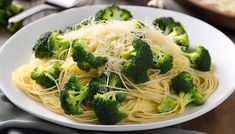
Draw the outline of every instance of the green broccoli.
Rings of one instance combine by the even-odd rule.
[[[187,72],[183,71],[176,75],[172,80],[172,87],[177,94],[180,101],[181,105],[185,106],[190,103],[192,103],[196,105],[202,105],[204,103],[204,99],[202,94],[198,91],[196,85],[194,85],[192,76]]]
[[[167,96],[161,103],[157,108],[158,110],[158,112],[163,113],[169,112],[170,111],[176,108],[177,104],[177,100],[171,97]]]
[[[147,73],[148,69],[152,68],[153,64],[153,57],[152,52],[149,45],[144,41],[140,39],[134,39],[134,40],[132,43],[132,48],[125,52],[124,52],[122,56],[127,59],[128,59],[126,63],[124,63],[122,71],[122,73],[129,77],[133,79],[135,83],[142,83],[148,81],[148,77]]]
[[[117,93],[115,96],[116,101],[122,103],[120,102],[125,102],[123,101],[127,100],[127,94],[125,93]]]
[[[22,12],[23,11],[24,11],[23,7],[19,5],[14,4],[16,3],[12,3],[8,6],[7,10],[12,13],[13,16],[18,14]]]
[[[79,78],[76,76],[72,76],[65,85],[63,89],[63,90],[60,91],[60,100],[61,106],[63,109],[65,113],[65,114],[70,115],[77,115],[82,114],[84,110],[81,106],[82,102],[87,98],[88,90],[87,86],[83,86],[79,81]]]
[[[158,69],[160,70],[160,74],[163,74],[169,71],[173,66],[173,56],[169,54],[163,53],[165,52],[160,52],[152,51],[153,55],[153,69]]]
[[[6,8],[5,10],[4,8],[5,18],[6,19],[8,19],[13,16],[14,16],[14,12],[13,14],[9,9],[10,8]],[[8,23],[7,20],[5,20],[4,26],[5,25]]]
[[[59,58],[59,56],[62,52],[70,47],[70,43],[67,41],[65,41],[62,39],[58,37],[62,34],[61,33],[60,31],[56,31],[54,32],[47,32],[40,36],[40,37],[37,41],[34,47],[33,46],[33,50],[35,53],[35,57],[38,58],[42,59],[43,58],[50,58],[52,57]]]
[[[94,22],[94,18],[92,17],[88,17],[90,18],[87,18],[83,20],[79,23],[73,26],[72,28],[73,30],[77,30],[92,23],[93,20]]]
[[[137,48],[136,50],[133,46],[131,48],[126,51],[122,53],[122,56],[123,58],[128,60],[129,59],[135,56],[137,52]]]
[[[67,27],[59,31],[64,34],[65,34],[75,30],[74,28],[73,30],[73,26],[67,26]]]
[[[107,82],[107,76],[106,74],[102,74],[100,75],[95,77],[91,79],[90,83],[89,81],[88,92],[88,97],[87,97],[89,105],[90,104],[94,103],[93,102],[94,97],[97,93],[102,94],[109,92],[109,88],[105,87],[102,86],[105,85]]]
[[[120,79],[119,75],[115,74],[116,73],[111,73],[109,77],[110,77],[109,80],[109,86],[114,87],[122,87],[122,81]]]
[[[17,5],[14,3],[12,3],[12,0],[0,0],[0,25],[5,25],[3,26],[7,25],[7,23],[9,18],[14,16],[22,12],[23,10],[23,8],[21,6]],[[21,21],[17,23],[12,24],[14,23],[12,23],[8,24],[7,28],[9,32],[12,32],[13,33],[17,31],[22,27],[23,27],[23,21]]]
[[[49,88],[55,85],[54,79],[53,81],[51,77],[54,77],[52,78],[57,79],[59,77],[61,70],[61,64],[60,64],[56,62],[53,66],[50,67],[45,69],[40,68],[36,67],[31,73],[31,79],[37,81],[35,82],[42,86],[48,88]]]
[[[144,34],[142,30],[147,27],[143,22],[139,21],[138,21],[134,24],[135,30],[130,32],[133,34],[135,34],[133,35],[137,38],[143,39],[145,35]]]
[[[113,73],[109,73],[111,74],[102,74],[93,78],[92,79],[89,84],[88,89],[88,94],[87,98],[89,103],[93,106],[94,110],[99,121],[103,124],[115,124],[120,121],[127,116],[125,112],[120,111],[119,106],[119,102],[121,103],[127,99],[127,95],[124,93],[120,93],[112,92],[114,93],[111,92],[116,90],[114,89],[106,87],[104,86],[107,84],[111,87],[122,87],[122,84],[120,79],[118,75]]]
[[[139,21],[137,21],[136,25],[135,23],[135,28],[140,29],[146,27],[146,26],[143,22]]]
[[[97,117],[100,122],[100,123],[104,124],[109,125],[115,124],[119,122],[123,119],[127,117],[127,113],[123,112],[120,108],[121,108],[118,102],[114,100],[108,98],[107,96],[98,94],[94,96],[93,106],[94,110]]]
[[[92,54],[92,53],[85,50],[85,44],[83,40],[77,40],[73,42],[72,57],[75,62],[77,62],[77,66],[81,69],[87,72],[91,70],[92,69],[96,69],[105,64],[108,60],[108,58],[103,56],[96,56]]]
[[[161,30],[166,34],[168,34],[172,31],[173,27],[171,26],[174,26],[175,23],[173,22],[175,22],[173,18],[169,17],[160,17],[162,18],[157,18],[153,21],[153,25],[160,29]]]
[[[189,92],[193,89],[194,89],[195,84],[194,86],[193,81],[193,80],[191,76],[188,72],[182,71],[184,72],[181,72],[175,76],[172,80],[172,86],[178,95],[181,92],[179,91]]]
[[[89,84],[88,93],[88,101],[91,105],[93,100],[96,94],[104,94],[111,91],[116,91],[116,90],[112,88],[104,87],[104,85],[106,85],[108,80],[108,76],[106,74],[102,74],[98,76],[93,78],[92,79]],[[108,86],[113,87],[121,87],[123,86],[119,76],[117,74],[111,73],[110,72]],[[127,99],[127,95],[124,93],[116,93],[114,96],[116,101],[121,102],[125,101]]]
[[[16,32],[23,27],[23,21],[20,21],[16,23],[9,23],[7,27],[8,31],[12,32],[10,33],[15,33]]]
[[[191,53],[186,53],[185,51],[184,55],[190,60],[192,68],[202,71],[208,71],[210,70],[211,62],[211,58],[208,50],[204,47],[202,46],[198,46],[200,47],[197,47],[195,51]]]
[[[44,58],[49,58],[53,56],[53,54],[49,49],[48,44],[48,40],[52,33],[51,32],[47,32],[43,34],[42,34],[36,42],[35,47],[34,45],[33,50],[35,54],[36,59],[37,58],[41,58],[39,59]]]
[[[122,20],[124,21],[132,19],[132,15],[131,14],[128,10],[120,8],[120,7],[116,5],[112,5],[108,7],[105,7],[107,8],[101,10],[96,13],[95,17],[96,21],[102,21],[117,20]]]
[[[6,18],[5,11],[3,9],[0,9],[0,25],[6,24],[4,23],[6,22],[5,19]]]
[[[178,35],[171,34],[169,35],[174,41],[177,45],[181,46],[181,48],[184,52],[185,51],[188,49],[189,45],[188,35],[185,33],[184,34]]]
[[[181,47],[184,51],[188,49],[189,45],[189,41],[188,36],[183,27],[180,23],[175,21],[173,18],[169,17],[160,17],[162,18],[158,18],[153,21],[153,25],[160,29],[164,34],[169,36],[175,43]]]
[[[5,9],[9,6],[10,6],[13,0],[0,0],[0,7],[1,9]]]
[[[59,56],[61,53],[63,51],[69,48],[70,46],[70,42],[66,41],[65,42],[62,38],[58,37],[62,34],[61,33],[60,31],[56,31],[52,33],[48,39],[48,47],[51,52],[53,52],[53,55],[57,58],[59,58]]]
[[[111,74],[109,80],[109,86],[114,87],[123,87],[122,82],[119,76],[119,75],[112,73]],[[127,94],[125,93],[118,93],[116,94],[115,95],[115,100],[119,102],[122,102],[126,100],[127,98]],[[108,90],[110,91],[114,91],[116,90],[110,89]]]

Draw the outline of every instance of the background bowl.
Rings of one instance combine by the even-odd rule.
[[[235,13],[230,12],[226,11],[223,11],[218,8],[214,5],[210,4],[206,4],[202,2],[204,0],[175,0],[177,3],[185,7],[189,10],[193,12],[198,15],[199,18],[203,18],[202,19],[207,21],[212,24],[217,25],[221,27],[233,30],[235,30]]]

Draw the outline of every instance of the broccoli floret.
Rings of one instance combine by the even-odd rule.
[[[61,106],[63,109],[65,113],[65,114],[70,115],[77,115],[82,114],[84,110],[81,106],[82,102],[87,98],[88,90],[87,86],[83,86],[79,81],[79,78],[76,76],[72,76],[65,85],[63,89],[63,90],[60,91],[60,100]]]
[[[37,41],[33,49],[33,50],[35,53],[35,57],[38,58],[52,58],[50,57],[61,58],[59,57],[62,52],[70,47],[70,43],[67,41],[65,41],[62,39],[58,37],[61,35],[61,32],[57,31],[55,32],[47,32],[40,36],[40,37]]]
[[[53,77],[53,79],[57,79],[59,77],[61,70],[61,64],[57,63],[56,62],[53,66],[45,69],[40,68],[36,67],[31,73],[31,79],[37,81],[35,82],[42,86],[48,88],[49,88],[55,85],[55,83],[52,79],[51,77]]]
[[[13,16],[18,14],[22,12],[23,11],[24,11],[23,7],[19,5],[14,4],[16,3],[11,3],[7,9],[7,10],[11,12]]]
[[[142,30],[147,27],[145,24],[140,21],[138,21],[134,24],[135,30],[131,32],[131,33],[135,35],[136,39],[137,38],[143,39],[145,35],[144,34]]]
[[[160,74],[163,74],[169,71],[173,66],[173,56],[169,54],[167,54],[163,52],[158,52],[152,51],[153,55],[153,69],[157,69],[160,70]]]
[[[76,24],[72,26],[67,27],[59,32],[63,33],[67,33],[73,31],[79,30],[81,28],[89,25],[93,23],[93,22],[96,23],[95,19],[93,18],[95,17],[91,17],[87,18],[83,20],[77,24]]]
[[[197,47],[195,51],[191,53],[186,53],[186,52],[184,53],[187,58],[188,56],[189,61],[190,60],[192,68],[202,71],[208,71],[210,70],[211,62],[211,58],[209,52],[205,47],[201,46]]]
[[[120,78],[117,74],[111,73],[109,80],[109,86],[114,87],[123,87],[122,82],[120,79]],[[125,93],[118,93],[115,95],[116,101],[120,102],[124,102],[127,98],[127,94]],[[111,91],[112,91],[112,89],[108,90]]]
[[[194,87],[193,80],[191,76],[188,72],[182,71],[184,72],[181,72],[173,78],[172,83],[172,85],[177,94],[179,94],[180,91],[189,92],[193,89],[194,89]]]
[[[74,30],[72,26],[67,26],[67,27],[59,31],[64,34],[67,33],[68,33],[75,30],[75,28]]]
[[[37,58],[41,58],[39,59],[44,58],[49,58],[53,56],[53,54],[49,49],[48,44],[48,40],[52,33],[51,32],[47,32],[43,34],[42,34],[36,42],[35,47],[34,45],[33,50],[35,54],[36,59]]]
[[[25,9],[21,8],[23,7],[15,4],[16,3],[11,3],[10,5],[5,8],[1,8],[3,9],[0,8],[2,10],[4,11],[5,15],[5,20],[7,24],[7,20],[11,17],[16,15],[20,13]]]
[[[175,91],[178,95],[179,99],[180,97],[181,105],[183,105],[184,106],[190,103],[192,103],[196,105],[202,105],[204,103],[204,99],[202,94],[198,91],[196,85],[194,85],[192,76],[187,72],[183,71],[176,75],[172,80],[172,86]]]
[[[116,73],[111,73],[110,75],[109,82],[109,86],[116,87],[122,87],[122,81],[120,79],[119,75],[115,74]]]
[[[166,32],[165,34],[169,34],[172,29],[172,27],[167,27],[169,26],[173,26],[170,24],[174,24],[174,19],[170,17],[160,17],[162,18],[158,18],[153,21],[153,25],[160,29],[161,31],[162,29],[162,33],[163,32],[167,31]]]
[[[117,102],[121,102],[120,103],[125,101],[126,99],[127,101],[127,94],[125,93],[117,93],[115,97]]]
[[[137,21],[136,25],[135,23],[135,28],[140,29],[146,27],[144,23],[140,21]]]
[[[75,62],[77,62],[77,66],[81,69],[87,72],[91,70],[92,69],[96,69],[105,64],[108,60],[108,58],[103,56],[96,56],[94,55],[90,52],[86,51],[84,47],[85,47],[85,45],[84,41],[80,40],[77,40],[73,42],[72,57]]]
[[[106,7],[106,8],[101,10],[96,13],[95,17],[96,21],[100,21],[103,20],[107,21],[112,20],[122,20],[124,21],[132,19],[132,15],[131,14],[128,10],[124,9],[121,8],[116,5],[111,5],[113,6]]]
[[[92,104],[92,102],[94,98],[94,97],[97,93],[102,94],[109,92],[109,88],[101,86],[104,85],[107,83],[107,75],[103,74],[100,75],[95,77],[91,79],[90,83],[89,81],[88,95],[87,100],[88,98],[88,103],[91,104]]]
[[[95,113],[97,117],[100,122],[100,123],[104,124],[109,125],[115,124],[119,122],[123,119],[127,117],[127,113],[126,113],[121,110],[118,102],[110,99],[108,97],[98,94],[94,97],[94,103],[93,101],[94,106],[93,106]]]
[[[115,91],[114,89],[105,87],[103,86],[107,84],[107,81],[108,83],[108,85],[112,87],[121,87],[122,85],[121,81],[118,75],[112,73],[110,74],[109,75],[109,82],[108,82],[108,77],[106,74],[102,74],[96,77],[92,78],[92,79],[89,84],[88,89],[88,98],[87,96],[88,101],[93,107],[97,117],[99,121],[103,124],[115,124],[120,121],[127,116],[126,113],[123,112],[119,110],[119,101],[120,103],[126,100],[127,96],[125,93],[114,93],[116,92],[110,93],[110,91]],[[112,100],[111,98],[112,96]]]
[[[70,43],[68,41],[64,41],[63,39],[59,37],[61,34],[61,32],[60,31],[56,31],[52,33],[48,39],[48,47],[51,52],[53,52],[53,55],[58,58],[59,58],[59,56],[62,52],[63,51],[69,48],[70,47]]]
[[[168,97],[165,98],[157,108],[158,110],[158,112],[163,113],[168,112],[176,108],[177,104],[177,100],[173,98],[168,96]]]
[[[20,6],[13,3],[12,4],[12,0],[0,0],[0,25],[7,25],[7,22],[9,18],[22,12],[23,10],[24,9]],[[17,31],[22,27],[23,27],[23,21],[21,21],[17,23],[12,24],[14,23],[8,24],[7,28],[9,32],[13,33]]]
[[[4,10],[5,14],[5,19],[6,19],[4,24],[7,24],[7,19],[8,19],[13,16],[14,16],[14,12],[13,14],[9,9],[10,8],[7,8]]]
[[[7,28],[9,32],[14,33],[16,32],[23,27],[23,21],[19,21],[21,22],[13,23],[8,24]]]
[[[126,59],[129,59],[135,56],[137,51],[133,46],[130,48],[130,49],[122,53],[122,57]]]
[[[0,25],[1,25],[5,24],[6,20],[5,22],[6,17],[5,12],[3,9],[0,9]]]
[[[92,23],[93,20],[94,22],[94,18],[92,17],[88,17],[90,18],[87,18],[83,20],[79,23],[73,26],[72,28],[73,30],[77,30]]]
[[[13,16],[18,14],[23,11],[23,8],[20,6],[13,3],[12,4],[12,0],[0,0],[0,25],[2,25],[6,26],[7,24],[8,19]],[[23,21],[20,21],[20,22],[13,24],[8,24],[7,28],[9,32],[12,32],[13,33],[19,30],[23,25]]]
[[[153,21],[153,25],[160,29],[164,34],[169,36],[175,43],[181,47],[184,51],[188,49],[189,45],[189,41],[188,36],[183,27],[181,24],[181,23],[175,21],[173,18],[169,17],[160,17],[162,18],[158,18]]]
[[[13,0],[0,0],[0,8],[3,9],[4,9],[11,5],[11,4]]]
[[[171,35],[175,43],[179,45],[180,47],[181,45],[181,49],[184,51],[186,51],[188,49],[189,45],[188,35],[184,33],[185,34],[178,35],[173,37],[171,34],[170,37]]]
[[[204,104],[204,99],[201,93],[199,93],[195,90],[193,91],[189,92],[191,93],[180,92],[178,96],[178,99],[179,97],[181,107],[184,107],[189,104],[192,103],[195,105],[199,106],[203,104]]]
[[[153,67],[153,57],[152,52],[149,45],[144,41],[140,39],[135,39],[132,43],[133,48],[132,48],[123,54],[123,57],[127,59],[128,59],[126,63],[125,62],[122,71],[122,73],[129,77],[133,79],[135,83],[142,83],[148,81],[147,70]]]
[[[111,88],[104,87],[104,85],[106,85],[108,80],[108,76],[106,74],[102,74],[98,76],[93,78],[92,79],[89,84],[88,93],[88,101],[91,105],[95,95],[97,94],[101,94],[101,95],[111,91],[116,91],[115,89]],[[108,86],[113,87],[121,87],[123,86],[121,81],[118,75],[113,73],[112,72],[109,76],[109,79]],[[116,93],[115,95],[116,101],[121,102],[125,101],[127,99],[127,95],[124,93]]]

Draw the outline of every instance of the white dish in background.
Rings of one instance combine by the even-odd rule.
[[[20,66],[27,63],[31,57],[32,49],[36,40],[42,33],[64,28],[77,23],[83,19],[94,14],[95,12],[104,7],[105,6],[92,6],[88,7],[84,7],[75,9],[71,9],[57,14],[51,15],[32,23],[32,24],[26,26],[9,39],[0,50],[0,87],[6,95],[15,105],[32,114],[40,118],[62,125],[79,129],[109,131],[123,131],[142,130],[165,127],[187,121],[202,115],[211,110],[220,104],[234,91],[235,83],[235,73],[234,69],[235,63],[235,47],[231,40],[218,30],[206,23],[190,16],[175,12],[166,10],[143,7],[131,6],[122,6],[128,9],[133,14],[134,18],[150,22],[158,17],[167,16],[171,16],[176,20],[181,22],[189,35],[191,46],[194,47],[198,44],[202,44],[210,51],[213,63],[215,64],[215,75],[219,82],[218,88],[216,90],[209,98],[205,104],[201,106],[188,108],[185,113],[169,120],[159,122],[143,124],[123,125],[100,125],[80,123],[69,119],[62,115],[57,114],[49,110],[40,103],[32,99],[20,90],[16,88],[11,79],[11,75],[14,70]]]
[[[177,3],[183,6],[193,12],[197,17],[201,18],[206,21],[210,22],[212,24],[217,25],[221,27],[226,28],[230,30],[235,30],[235,9],[232,10],[234,11],[228,11],[224,6],[224,8],[216,6],[216,4],[206,3],[205,0],[175,0]],[[217,2],[221,2],[221,0],[213,0]],[[233,0],[232,0],[230,1],[235,1]],[[230,5],[231,7],[231,4]]]

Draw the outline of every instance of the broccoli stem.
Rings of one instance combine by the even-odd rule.
[[[126,59],[129,59],[135,55],[136,55],[136,52],[135,48],[132,47],[132,48],[127,51],[126,51],[122,53],[122,57]]]
[[[175,109],[176,107],[178,102],[177,101],[177,100],[171,97],[167,96],[157,108],[160,113],[164,113],[169,112]]]
[[[181,109],[180,109],[179,113],[183,113],[185,109],[186,105],[187,105],[193,101],[192,96],[192,94],[190,93],[180,92],[178,96],[178,97],[180,101],[180,105]]]
[[[23,21],[19,21],[21,22],[13,23],[9,23],[7,27],[8,31],[12,33],[15,33],[16,32],[23,27]]]

